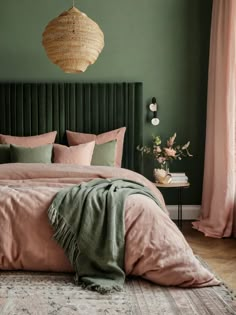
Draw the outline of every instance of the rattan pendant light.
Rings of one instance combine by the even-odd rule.
[[[52,62],[60,67],[65,73],[73,73],[84,72],[90,64],[93,64],[97,59],[104,46],[104,34],[98,25],[84,13],[80,11],[73,5],[73,7],[59,15],[58,17],[49,22],[43,33],[43,38],[42,42],[48,57]]]

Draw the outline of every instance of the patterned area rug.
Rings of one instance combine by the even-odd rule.
[[[149,282],[139,279],[131,279],[127,280],[124,291],[105,295],[101,295],[95,292],[88,291],[74,285],[73,280],[73,276],[70,274],[34,273],[30,272],[0,272],[0,315],[91,315],[102,314],[107,315],[111,314],[156,315],[207,315],[211,314],[217,315],[236,314],[236,301],[231,296],[228,290],[223,286],[195,289],[184,289],[172,287],[167,288],[155,285]]]

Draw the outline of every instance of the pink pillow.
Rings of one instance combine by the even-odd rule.
[[[3,144],[10,144],[22,146],[27,147],[35,147],[44,145],[51,144],[55,142],[56,134],[57,136],[57,131],[52,131],[54,132],[45,133],[40,135],[23,137],[19,136],[12,136],[8,135],[0,134],[0,143]]]
[[[54,163],[74,164],[85,165],[91,165],[91,162],[94,148],[95,144],[95,140],[87,143],[69,147],[58,144],[54,144],[54,157],[53,159]]]
[[[92,134],[88,134],[84,133],[74,132],[67,130],[66,131],[66,132],[68,143],[71,147],[72,146],[85,143],[91,141],[95,140],[96,144],[102,144],[115,140],[117,141],[115,156],[115,166],[117,167],[121,167],[121,165],[123,152],[124,134],[125,136],[126,127],[123,127],[118,129],[103,133],[98,135]]]

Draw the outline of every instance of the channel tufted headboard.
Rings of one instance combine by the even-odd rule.
[[[136,146],[143,143],[143,108],[142,83],[32,83],[0,83],[0,133],[21,136],[36,135],[54,130],[58,130],[57,142],[62,143],[66,143],[65,134],[65,130],[69,130],[97,134],[124,126],[127,127],[125,138],[123,161],[122,166],[142,173],[141,160],[136,150]]]

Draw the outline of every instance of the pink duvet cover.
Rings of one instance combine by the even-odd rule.
[[[96,178],[109,178],[113,177],[131,179],[148,186],[161,201],[165,210],[164,202],[161,194],[152,183],[142,176],[134,172],[125,169],[106,167],[53,164],[21,164],[0,164],[0,269],[7,270],[19,269],[44,271],[72,271],[70,264],[61,249],[52,238],[53,232],[47,217],[47,210],[57,192],[65,186],[77,184]],[[203,267],[195,257],[180,231],[169,217],[167,211],[163,211],[153,201],[142,195],[132,195],[127,198],[125,208],[125,223],[126,231],[125,240],[126,244],[125,255],[125,270],[127,275],[134,275],[141,276],[161,285],[197,286],[215,285],[219,283],[212,274]]]

